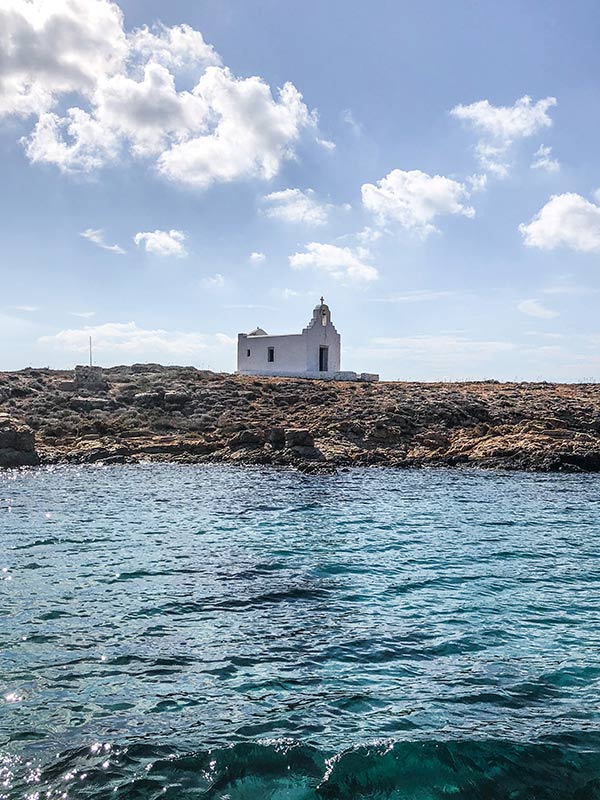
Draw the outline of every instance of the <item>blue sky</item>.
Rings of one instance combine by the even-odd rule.
[[[68,367],[85,360],[88,335],[93,335],[97,363],[107,365],[151,360],[234,371],[236,334],[260,325],[271,333],[297,332],[305,325],[321,293],[343,338],[343,368],[378,372],[387,379],[600,380],[600,155],[597,135],[600,112],[600,8],[593,2],[357,2],[334,0],[121,0],[4,0],[0,5],[0,370],[36,366]]]

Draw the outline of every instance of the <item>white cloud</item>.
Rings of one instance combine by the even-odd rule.
[[[205,288],[212,289],[216,289],[223,288],[226,284],[226,280],[224,276],[220,273],[216,273],[212,276],[208,276],[200,280],[200,284]]]
[[[181,231],[173,229],[169,231],[156,230],[152,232],[137,232],[133,238],[136,245],[142,245],[148,253],[164,257],[169,256],[184,257],[188,255],[185,246],[186,235]]]
[[[315,193],[311,188],[304,192],[296,188],[290,188],[285,190],[273,192],[264,197],[263,201],[267,206],[264,211],[267,217],[281,220],[292,223],[298,223],[316,226],[321,226],[327,223],[329,213],[333,205],[319,202],[315,197]]]
[[[18,306],[12,306],[12,310],[19,312],[26,313],[33,313],[39,310],[38,306],[26,305],[20,305]]]
[[[288,257],[292,269],[302,269],[310,267],[324,272],[334,278],[343,282],[356,283],[373,281],[377,279],[378,275],[376,268],[366,262],[370,259],[370,252],[363,248],[352,249],[333,245],[314,242],[306,244],[304,253],[296,253]]]
[[[487,188],[488,178],[487,174],[475,174],[468,177],[466,181],[469,186],[472,193],[475,193],[483,191]]]
[[[483,169],[503,178],[509,171],[508,153],[512,144],[521,139],[531,137],[543,129],[552,126],[552,120],[547,112],[558,103],[554,97],[547,97],[534,103],[528,95],[519,98],[512,106],[494,106],[487,100],[478,101],[468,105],[458,105],[451,109],[450,114],[457,118],[470,124],[481,137],[476,147],[477,156]]]
[[[527,315],[542,319],[549,319],[556,318],[560,314],[556,311],[546,307],[536,299],[526,299],[519,303],[517,307],[520,312]]]
[[[80,233],[79,235],[104,249],[117,254],[124,254],[126,251],[117,244],[109,245],[104,241],[104,233],[102,229],[95,230],[90,228]]]
[[[222,65],[219,56],[199,32],[186,25],[145,27],[128,33],[123,29],[123,15],[117,4],[106,0],[6,0],[0,10],[0,115],[33,115],[37,117],[28,136],[21,139],[31,162],[53,164],[65,172],[95,170],[126,155],[150,160],[163,176],[176,182],[204,188],[214,183],[253,177],[269,179],[276,175],[284,161],[295,157],[294,147],[305,129],[309,129],[322,146],[330,148],[334,144],[318,137],[316,113],[310,113],[296,87],[287,82],[275,97],[261,77],[238,78]],[[62,99],[72,104],[63,112],[56,109]],[[177,84],[182,73],[186,88]]]
[[[174,71],[189,71],[211,65],[221,65],[221,59],[212,46],[205,42],[201,33],[195,30],[186,24],[178,25],[169,28],[159,22],[152,30],[145,26],[133,32],[130,37],[132,52],[136,55],[141,56],[143,61],[152,61]]]
[[[63,118],[51,112],[41,113],[29,137],[21,139],[28,157],[32,163],[52,163],[64,172],[88,172],[101,167],[107,162],[116,158],[119,152],[120,144],[114,132],[106,128],[95,118],[80,108],[70,108]]]
[[[489,173],[499,178],[504,178],[509,174],[511,163],[507,160],[509,145],[505,145],[491,144],[490,142],[480,141],[476,146],[475,151],[480,167]]]
[[[189,356],[219,346],[231,347],[234,340],[224,334],[208,335],[195,333],[141,328],[135,322],[121,323],[110,322],[101,325],[63,330],[54,335],[44,336],[38,340],[40,344],[49,345],[58,349],[74,352],[85,352],[91,335],[93,340],[94,352],[102,353],[126,354],[132,356],[140,355],[153,357],[185,355]]]
[[[83,312],[70,312],[71,315],[79,318],[86,319],[92,318],[95,314],[97,312],[93,311],[85,311]]]
[[[262,252],[256,251],[252,251],[249,257],[249,261],[253,264],[258,264],[263,263],[266,259],[266,255]]]
[[[299,138],[302,129],[315,124],[315,117],[309,113],[298,90],[290,83],[286,83],[274,99],[267,84],[259,78],[237,79],[226,69],[209,67],[194,89],[194,94],[204,100],[210,110],[209,119],[214,120],[208,133],[173,145],[161,155],[158,161],[158,170],[171,180],[204,189],[215,182],[226,182],[245,177],[273,178],[278,172],[283,161],[294,158],[293,146]]]
[[[367,245],[372,243],[378,240],[383,236],[383,232],[379,229],[366,226],[360,231],[355,235],[356,240],[362,245]]]
[[[119,142],[128,141],[133,155],[142,157],[159,156],[167,149],[172,141],[176,142],[207,129],[210,108],[205,99],[197,93],[177,90],[174,76],[162,65],[151,62],[145,66],[140,80],[121,73],[101,81],[94,96],[94,116],[102,130],[106,130]]]
[[[357,138],[362,136],[364,131],[362,126],[355,118],[353,113],[351,109],[346,109],[341,112],[341,117],[343,121],[350,129]]]
[[[535,153],[531,166],[532,169],[541,169],[550,173],[558,172],[560,169],[560,164],[558,160],[551,157],[552,155],[552,148],[542,144]]]
[[[331,152],[336,149],[336,145],[333,141],[322,138],[316,137],[316,141],[322,148]]]
[[[424,237],[437,230],[433,222],[438,215],[461,215],[471,218],[475,216],[475,210],[470,206],[464,205],[462,201],[469,198],[469,192],[464,184],[440,175],[431,176],[419,170],[405,171],[396,168],[375,184],[365,183],[361,188],[363,205],[374,214],[379,224],[383,225],[389,222],[396,222],[406,229],[414,231]]]
[[[111,75],[123,68],[127,52],[126,36],[123,30],[123,14],[116,4],[107,0],[3,0],[0,10],[0,116],[14,114],[21,115],[38,114],[51,108],[61,94],[74,93],[89,96],[94,90],[99,76]]]
[[[475,129],[493,138],[504,142],[534,135],[541,129],[552,125],[552,121],[547,112],[552,107],[556,105],[556,98],[548,97],[533,104],[530,97],[525,95],[510,106],[494,106],[487,100],[478,101],[468,105],[458,105],[453,108],[450,113],[459,119],[467,121],[472,124]]]
[[[561,246],[582,252],[600,252],[600,207],[575,193],[566,193],[552,196],[549,200],[528,224],[523,223],[519,226],[525,245],[546,250],[551,250]]]

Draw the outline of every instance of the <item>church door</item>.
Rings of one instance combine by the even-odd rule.
[[[319,371],[324,372],[328,371],[328,346],[320,346],[319,351]]]

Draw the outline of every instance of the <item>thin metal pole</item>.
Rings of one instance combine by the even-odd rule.
[[[93,366],[92,349],[92,338],[90,335],[89,340],[89,366],[91,367]]]

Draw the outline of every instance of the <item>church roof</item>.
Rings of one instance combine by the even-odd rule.
[[[266,331],[259,327],[258,327],[252,331],[247,335],[249,336],[264,336],[268,335]]]

